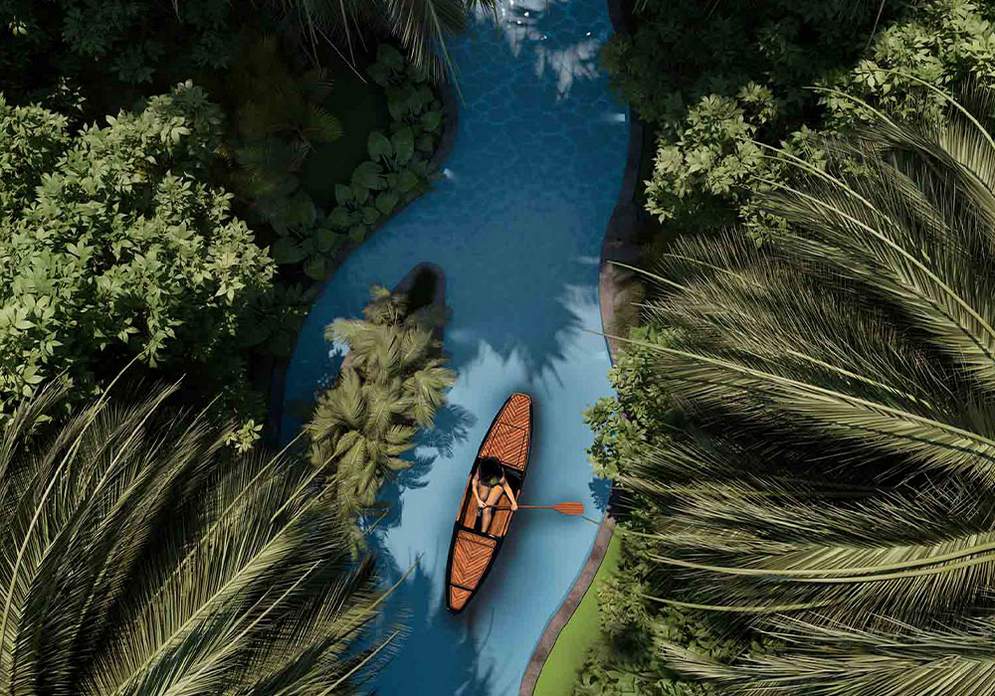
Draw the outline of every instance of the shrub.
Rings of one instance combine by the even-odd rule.
[[[147,85],[162,81],[165,71],[171,79],[198,69],[224,67],[230,58],[230,4],[224,0],[201,0],[197,2],[160,3],[147,0],[56,0],[42,4],[25,0],[0,0],[0,89],[22,101],[44,99],[57,101],[68,85],[87,84],[86,97],[115,101],[120,86]]]
[[[343,246],[359,244],[400,206],[412,200],[426,190],[430,175],[429,161],[435,149],[442,126],[442,106],[425,75],[407,64],[402,54],[390,45],[380,44],[377,61],[368,68],[369,76],[386,90],[391,120],[389,132],[373,131],[368,138],[369,160],[357,166],[349,181],[335,186],[336,206],[326,214],[317,210],[310,198],[298,189],[287,202],[297,216],[294,224],[275,229],[280,236],[273,247],[275,259],[282,264],[302,264],[305,275],[319,281],[329,273],[334,256]]]
[[[221,114],[200,89],[184,83],[167,95],[151,98],[141,112],[108,117],[106,127],[89,127],[74,135],[66,131],[65,120],[36,107],[11,107],[0,100],[0,203],[4,210],[0,226],[0,414],[4,414],[45,380],[59,374],[76,385],[78,396],[93,390],[102,375],[112,374],[133,355],[151,367],[184,367],[231,383],[237,362],[230,359],[246,308],[270,289],[274,267],[265,250],[256,246],[246,225],[229,214],[229,194],[206,183],[208,168],[220,142]]]

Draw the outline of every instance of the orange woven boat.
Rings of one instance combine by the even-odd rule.
[[[525,393],[514,393],[506,401],[491,424],[470,470],[454,526],[447,565],[445,595],[447,608],[454,613],[462,611],[479,590],[495,560],[509,530],[514,513],[509,509],[495,509],[488,533],[480,532],[480,518],[471,488],[473,477],[482,458],[495,458],[501,463],[510,486],[518,499],[522,488],[529,460],[532,425],[532,398]],[[508,508],[510,504],[504,493],[496,504],[496,508]]]

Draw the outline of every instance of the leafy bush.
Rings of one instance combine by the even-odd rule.
[[[614,36],[601,56],[617,87],[645,120],[672,130],[685,120],[688,108],[707,95],[733,97],[753,82],[764,87],[774,98],[780,120],[802,122],[814,98],[804,88],[852,63],[865,49],[867,38],[878,21],[878,9],[884,9],[880,22],[889,23],[900,10],[891,3],[861,0],[777,0],[701,3],[694,0],[651,0],[636,3],[634,34]]]
[[[179,366],[196,372],[199,367],[225,385],[238,379],[238,361],[231,358],[246,308],[270,289],[275,266],[265,251],[256,246],[246,224],[229,216],[230,195],[205,183],[209,166],[221,141],[221,114],[200,89],[185,83],[166,95],[151,98],[142,111],[107,118],[108,126],[68,133],[65,120],[38,107],[10,107],[0,99],[0,238],[0,414],[4,414],[45,380],[60,374],[77,385],[81,396],[134,355],[150,366]]]
[[[708,4],[684,0],[677,3],[649,2],[637,4],[637,30],[630,36],[618,35],[604,48],[603,59],[617,87],[655,131],[659,141],[652,175],[645,188],[647,210],[673,230],[715,230],[743,220],[759,239],[764,225],[770,223],[750,205],[751,192],[761,177],[776,178],[779,170],[756,141],[776,145],[785,140],[801,150],[808,148],[808,129],[820,97],[805,87],[823,82],[857,58],[876,19],[879,4],[846,0],[791,2],[776,0],[761,3],[731,2]],[[894,12],[888,3],[882,20],[889,20]]]
[[[233,141],[230,145],[236,169],[232,177],[232,187],[235,193],[252,204],[247,211],[257,220],[271,225],[279,235],[286,235],[291,227],[313,225],[317,214],[314,205],[300,186],[298,171],[315,144],[334,141],[342,135],[341,123],[324,107],[332,91],[332,82],[321,67],[298,72],[282,53],[278,40],[273,36],[258,37],[247,33],[241,39],[242,47],[225,83],[235,112]]]
[[[738,222],[758,241],[768,237],[766,228],[782,224],[753,203],[753,195],[791,172],[758,143],[784,148],[817,164],[822,160],[816,142],[820,133],[839,132],[871,119],[870,112],[854,100],[861,99],[902,119],[938,121],[943,103],[922,85],[951,85],[970,78],[989,83],[995,76],[995,46],[990,40],[993,9],[968,0],[934,0],[911,7],[893,3],[836,1],[799,3],[775,1],[762,3],[724,2],[712,6],[694,2],[642,4],[637,12],[638,28],[632,36],[616,36],[605,49],[603,59],[619,89],[657,132],[658,142],[652,178],[646,182],[647,210],[676,231],[718,230]]]
[[[648,578],[656,569],[647,559],[651,547],[635,535],[622,535],[622,555],[618,572],[600,587],[598,596],[602,639],[591,648],[581,675],[573,691],[574,696],[712,696],[718,693],[712,686],[684,678],[670,670],[660,648],[662,644],[682,644],[714,661],[727,664],[749,650],[760,650],[762,646],[729,632],[697,612],[665,605],[647,598],[656,591]]]
[[[638,345],[633,345],[620,354],[616,363],[609,372],[609,378],[617,396],[600,399],[584,413],[584,418],[596,436],[588,452],[597,477],[615,478],[627,465],[641,456],[649,443],[653,442],[669,429],[680,422],[681,415],[670,394],[657,386],[653,371],[653,353]],[[653,345],[668,346],[673,332],[661,331],[651,327],[640,327],[631,332],[631,339]]]
[[[326,214],[320,213],[303,191],[288,187],[293,193],[287,201],[295,216],[293,223],[275,229],[280,236],[273,246],[275,260],[282,264],[302,264],[305,274],[316,280],[322,280],[329,272],[332,258],[343,246],[359,244],[384,220],[400,206],[412,200],[427,189],[430,173],[429,162],[437,144],[442,127],[442,106],[425,75],[407,64],[401,53],[389,45],[382,43],[378,50],[378,60],[367,69],[370,77],[385,89],[392,120],[389,132],[373,131],[368,138],[369,160],[357,166],[349,180],[335,186],[336,206]]]
[[[903,121],[939,123],[947,107],[942,99],[925,88],[923,84],[956,91],[959,85],[970,80],[987,86],[995,82],[995,43],[992,39],[995,17],[995,7],[988,3],[971,0],[933,0],[918,4],[906,20],[883,27],[866,52],[852,69],[835,74],[825,85],[852,97],[859,98]],[[873,115],[838,94],[820,94],[820,101],[828,110],[826,125],[828,130],[841,131],[850,126],[874,122]]]
[[[22,101],[58,98],[59,90],[70,84],[88,83],[88,96],[113,99],[114,82],[126,85],[149,84],[162,78],[162,70],[174,78],[180,70],[224,67],[229,60],[231,5],[224,0],[201,0],[197,2],[152,2],[148,0],[58,0],[42,3],[25,0],[0,0],[0,89]]]

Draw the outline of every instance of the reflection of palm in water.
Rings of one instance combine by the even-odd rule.
[[[556,14],[569,11],[569,3],[564,0],[500,0],[494,12],[480,8],[477,13],[477,22],[495,22],[514,57],[520,58],[523,52],[528,51],[534,54],[534,69],[537,77],[544,77],[547,70],[556,77],[558,98],[567,98],[576,79],[595,79],[598,75],[598,54],[604,39],[587,32],[581,37],[565,35],[555,29],[563,24]]]

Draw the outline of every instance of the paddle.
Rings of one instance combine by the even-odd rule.
[[[554,510],[561,514],[575,516],[580,516],[584,514],[584,505],[580,502],[564,502],[554,505],[519,505],[517,509],[549,509]],[[498,507],[497,510],[510,510],[510,507]]]

